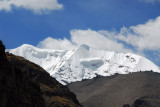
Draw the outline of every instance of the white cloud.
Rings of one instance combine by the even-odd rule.
[[[82,44],[86,44],[92,47],[94,47],[98,49],[100,49],[112,51],[122,52],[127,53],[125,52],[130,52],[142,55],[143,56],[145,56],[145,51],[149,51],[154,53],[151,54],[153,54],[160,51],[160,16],[153,20],[150,20],[144,24],[140,24],[135,26],[132,26],[128,28],[125,27],[121,28],[120,32],[115,31],[103,30],[95,31],[90,29],[86,30],[76,30],[78,29],[72,30],[70,31],[71,39],[72,40],[64,39],[56,39],[50,38],[50,37],[44,40],[39,43],[38,47],[42,48],[57,49],[69,50],[77,48],[78,46]],[[127,44],[133,46],[129,48],[127,48]],[[156,55],[157,57],[159,56],[157,55]]]
[[[160,50],[160,44],[159,46],[160,42],[160,16],[158,17],[154,20],[149,20],[147,23],[138,25],[136,26],[132,26],[129,28],[124,28],[120,30],[122,31],[118,34],[119,35],[114,37],[120,40],[124,41],[129,44],[133,45],[135,47],[139,50]]]
[[[63,39],[56,39],[49,37],[40,42],[39,43],[37,47],[47,49],[63,50],[71,50],[76,48],[76,45],[75,45],[71,42],[65,38]]]
[[[66,38],[62,39],[56,39],[49,37],[39,43],[37,47],[41,48],[52,49],[69,50],[76,49],[79,45],[84,44],[86,44],[92,47],[99,49],[114,51],[121,52],[133,52],[130,50],[125,48],[123,44],[122,43],[118,43],[117,41],[104,36],[105,35],[103,35],[96,31],[94,31],[90,29],[86,30],[71,30],[70,35],[71,33],[71,39],[70,41],[67,39]]]
[[[71,33],[71,38],[72,42],[78,45],[82,44],[86,44],[92,47],[94,47],[98,49],[108,50],[112,51],[125,52],[131,52],[131,50],[125,48],[123,44],[122,43],[118,43],[116,40],[103,35],[100,33],[96,31],[94,31],[90,29],[86,30],[73,30],[69,33]]]
[[[13,6],[18,8],[22,7],[20,8],[25,8],[25,9],[34,11],[36,13],[42,13],[54,10],[60,9],[64,6],[61,4],[59,4],[57,0],[0,0],[0,10],[2,10],[11,11]]]

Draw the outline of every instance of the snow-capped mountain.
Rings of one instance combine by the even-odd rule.
[[[84,80],[82,79],[91,79],[97,76],[97,75],[106,76],[114,75],[116,73],[123,74],[127,74],[132,72],[147,71],[151,70],[155,72],[160,72],[159,68],[153,63],[149,60],[145,58],[144,57],[129,53],[125,54],[121,53],[107,51],[101,50],[96,49],[83,44],[76,49],[67,51],[68,50],[54,50],[40,49],[30,45],[25,44],[15,49],[11,49],[7,51],[16,55],[21,56],[27,59],[32,62],[36,63],[42,67],[47,71],[61,83],[65,85],[72,82]]]

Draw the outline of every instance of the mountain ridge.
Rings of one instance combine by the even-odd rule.
[[[16,55],[21,56],[39,65],[44,68],[47,72],[58,80],[61,84],[65,85],[72,82],[80,81],[84,79],[91,79],[97,76],[97,75],[106,76],[110,76],[115,74],[116,73],[123,74],[127,74],[132,72],[147,71],[153,70],[155,72],[160,72],[159,68],[153,63],[149,60],[145,58],[144,57],[129,53],[125,54],[121,53],[102,50],[99,50],[95,48],[90,47],[84,44],[80,45],[77,49],[73,50],[58,50],[40,49],[31,45],[26,45],[26,44],[14,49],[7,50],[7,51]]]

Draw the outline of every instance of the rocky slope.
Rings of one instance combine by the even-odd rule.
[[[107,77],[101,77],[101,76],[94,78],[90,80],[84,80],[79,82],[75,82],[68,85],[69,89],[74,92],[77,96],[77,98],[84,107],[160,107],[160,75],[159,73],[151,72],[139,72],[137,73],[132,73],[124,75],[117,74],[113,76]]]
[[[14,54],[5,53],[5,48],[1,41],[0,42],[0,94],[0,106],[3,107],[54,107],[80,107],[80,105],[76,98],[76,96],[71,92],[70,92],[68,88],[64,86],[59,83],[53,78],[42,68],[35,64],[28,61],[21,57],[13,55]]]
[[[3,107],[37,107],[35,106],[41,107],[45,107],[45,103],[43,97],[42,97],[40,88],[38,84],[33,82],[27,78],[27,76],[23,74],[21,70],[19,68],[15,67],[9,63],[5,54],[5,47],[3,46],[1,40],[0,42],[0,106]]]

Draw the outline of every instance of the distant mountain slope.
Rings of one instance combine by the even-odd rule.
[[[84,80],[79,82],[75,82],[68,85],[69,89],[74,92],[77,96],[77,97],[81,104],[85,107],[160,107],[160,75],[159,73],[149,72],[140,72],[138,73],[132,73],[124,75],[121,75],[117,74],[113,76],[105,77],[98,77],[88,80]]]
[[[5,47],[3,46],[1,40],[0,42],[0,107],[80,107],[80,105],[76,98],[75,94],[74,94],[66,87],[62,85],[56,80],[47,73],[44,69],[37,65],[21,57],[13,55],[14,54],[5,53]]]
[[[61,83],[65,85],[72,82],[84,80],[82,79],[91,79],[97,76],[97,75],[104,76],[110,76],[115,74],[116,73],[123,74],[127,74],[132,72],[147,71],[152,70],[155,72],[160,72],[159,68],[153,63],[149,60],[143,57],[133,54],[129,53],[125,54],[121,53],[107,51],[101,50],[96,49],[83,44],[83,45],[79,46],[76,50],[71,50],[67,51],[65,50],[51,50],[41,49],[28,45],[25,44],[15,49],[6,50],[13,54],[21,56],[41,66]]]

